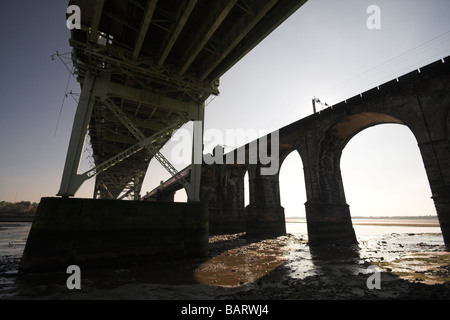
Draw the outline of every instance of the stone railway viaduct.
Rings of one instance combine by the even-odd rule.
[[[427,175],[445,243],[450,245],[450,65],[442,59],[430,65],[412,72],[294,123],[279,129],[279,165],[292,152],[299,152],[303,163],[307,200],[305,204],[307,224],[310,243],[337,242],[356,243],[356,239],[351,220],[349,205],[346,200],[340,169],[340,161],[343,149],[352,138],[364,129],[381,124],[392,123],[407,126],[415,136],[420,150]],[[246,159],[245,164],[227,163],[225,154],[222,164],[203,165],[201,185],[201,201],[207,203],[209,208],[209,228],[212,233],[245,231],[249,234],[285,234],[284,210],[280,203],[279,172],[273,175],[261,175],[260,170],[261,164],[250,164],[248,155],[251,143],[233,151],[235,160],[237,154],[245,149]],[[174,193],[182,187],[172,178],[145,196],[146,200],[173,201]],[[249,172],[250,204],[244,208],[244,175]],[[183,171],[185,175],[189,175],[189,167]],[[266,139],[270,141],[270,133]]]

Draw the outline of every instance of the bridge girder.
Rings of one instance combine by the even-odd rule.
[[[80,101],[78,108],[79,114],[75,121],[59,195],[74,196],[71,186],[78,184],[77,170],[85,135],[89,132],[95,166],[114,156],[117,151],[126,149],[138,141],[122,123],[104,108],[103,99],[111,97],[144,136],[149,136],[182,118],[203,121],[204,103],[209,96],[219,94],[219,78],[281,23],[308,0],[163,0],[70,0],[68,5],[77,5],[81,11],[81,29],[72,29],[69,43],[72,47],[72,57],[78,81],[82,87],[82,96],[90,101]],[[116,197],[131,190],[127,187],[139,175],[140,181],[129,195],[140,190],[151,156],[135,154],[110,170],[97,175],[96,193]],[[114,178],[115,170],[130,171],[128,183]],[[200,180],[199,171],[194,168],[190,183],[197,186]],[[169,138],[154,146],[159,150]]]

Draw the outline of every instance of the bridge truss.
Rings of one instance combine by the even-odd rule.
[[[94,198],[138,199],[150,160],[154,157],[174,176],[178,175],[177,171],[159,151],[169,139],[173,132],[188,121],[194,121],[194,144],[202,144],[203,135],[204,103],[209,96],[219,94],[219,78],[273,30],[307,1],[296,0],[71,0],[68,5],[77,5],[81,11],[81,29],[71,30],[72,59],[77,77],[82,89],[72,130],[60,189],[58,196],[73,196],[85,180],[95,176]],[[192,164],[189,181],[178,179],[186,189],[189,200],[198,201],[201,165]],[[95,167],[83,174],[78,174],[78,167],[87,133],[89,133]]]

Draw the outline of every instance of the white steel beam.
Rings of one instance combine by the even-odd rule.
[[[192,160],[190,178],[190,183],[186,190],[188,197],[190,201],[200,201],[200,187],[202,171],[203,151],[204,120],[204,109],[205,105],[204,103],[198,106],[199,121],[194,121],[193,132]]]
[[[72,130],[67,153],[60,189],[57,195],[60,196],[72,196],[76,193],[74,189],[80,182],[79,177],[77,174],[82,153],[84,147],[85,139],[89,124],[95,100],[94,93],[95,77],[88,73],[87,72],[83,85],[73,124]]]

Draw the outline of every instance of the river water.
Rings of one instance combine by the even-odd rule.
[[[362,268],[374,261],[394,261],[400,257],[424,253],[445,254],[446,250],[437,220],[375,219],[354,219],[353,224],[359,242],[357,250],[349,256],[337,256],[338,250],[328,248],[322,252],[307,246],[307,229],[304,219],[287,219],[286,227],[288,235],[272,239],[249,241],[243,234],[216,236],[210,237],[210,254],[204,259],[162,262],[151,263],[147,265],[131,266],[121,268],[83,271],[83,287],[81,291],[75,292],[67,289],[66,282],[68,275],[64,272],[57,274],[22,275],[17,270],[32,223],[0,223],[0,299],[186,299],[223,299],[231,297],[237,292],[248,290],[248,286],[256,283],[260,285],[295,279],[299,280],[328,273],[340,273],[359,274]]]

